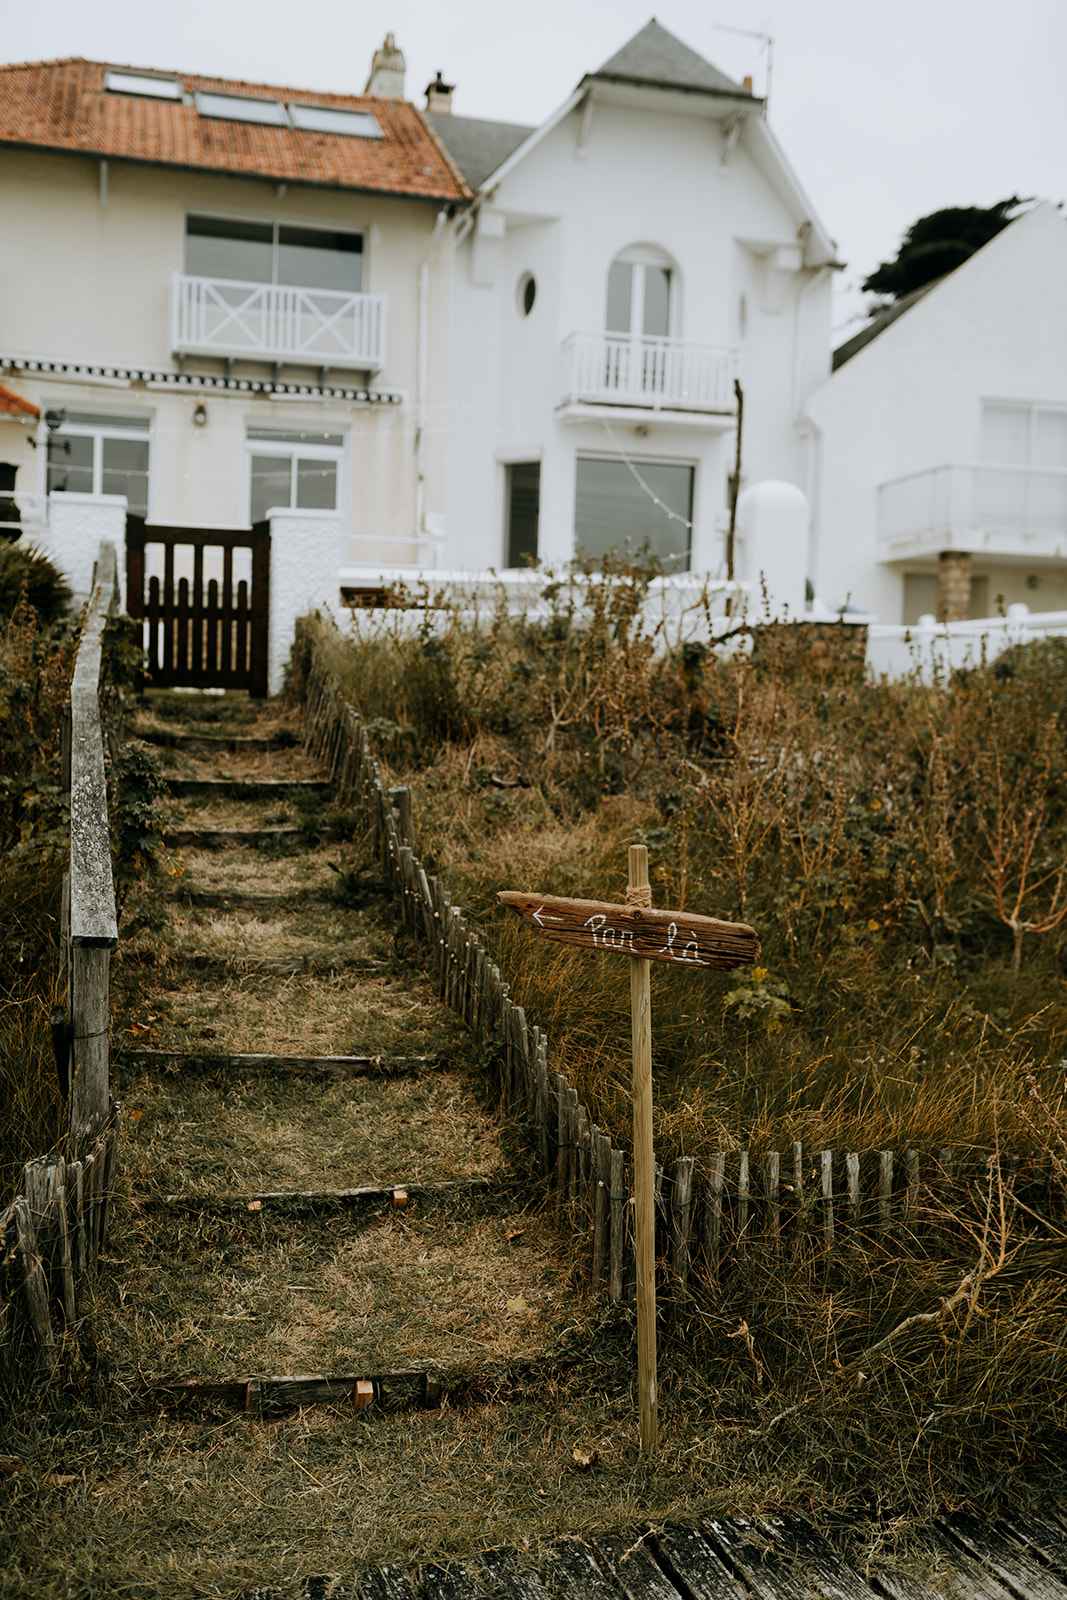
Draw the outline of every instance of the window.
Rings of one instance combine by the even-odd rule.
[[[289,110],[294,125],[298,130],[316,131],[362,137],[379,138],[383,137],[381,128],[373,115],[367,112],[341,108],[290,103]]]
[[[512,568],[524,567],[536,561],[538,554],[540,476],[540,462],[510,463],[506,468],[506,537],[507,567]]]
[[[285,127],[290,125],[282,102],[255,99],[248,97],[197,91],[195,97],[196,108],[201,116]]]
[[[611,265],[608,276],[606,332],[654,338],[667,338],[671,329],[671,305],[672,273],[666,257],[649,248],[624,251]]]
[[[659,558],[666,571],[688,571],[693,497],[694,467],[675,463],[635,461],[582,457],[578,458],[574,544],[580,553],[598,560],[613,549],[619,557],[637,556],[644,550]]]
[[[361,292],[363,237],[358,233],[249,220],[190,215],[186,225],[186,272],[193,276],[259,283],[272,283],[351,293]]]
[[[65,413],[58,429],[50,432],[47,447],[47,489],[49,493],[71,493],[125,495],[130,513],[148,516],[149,444],[151,421],[147,416],[114,416],[100,413],[72,411]]]
[[[537,290],[536,281],[532,273],[526,272],[520,277],[517,287],[516,302],[521,315],[528,317],[532,311],[535,303]]]
[[[336,511],[338,503],[338,478],[343,442],[342,435],[314,429],[274,429],[263,427],[248,427],[247,434],[250,463],[250,503],[249,520],[254,524],[263,520],[271,508],[289,508]]]
[[[980,439],[980,466],[976,477],[975,512],[980,525],[1057,530],[1067,529],[1067,408],[1024,403],[988,402],[983,403]]]
[[[180,81],[174,78],[124,71],[116,69],[107,69],[104,74],[104,87],[106,91],[161,99],[182,100],[182,87]]]

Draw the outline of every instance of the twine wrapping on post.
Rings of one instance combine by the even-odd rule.
[[[627,887],[626,894],[626,904],[640,907],[651,908],[652,904],[651,885],[647,884],[636,886],[632,885]]]

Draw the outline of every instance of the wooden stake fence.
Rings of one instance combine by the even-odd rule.
[[[401,905],[406,928],[426,942],[439,992],[477,1035],[499,1042],[501,1058],[500,1102],[503,1112],[527,1131],[536,1171],[554,1185],[557,1213],[573,1227],[593,1287],[620,1301],[632,1294],[635,1276],[631,1154],[597,1126],[566,1077],[551,1070],[548,1039],[512,999],[509,986],[478,936],[436,877],[427,873],[418,859],[409,791],[386,786],[358,710],[345,703],[338,680],[315,658],[307,683],[305,747],[331,766],[339,804],[363,808],[381,866]],[[896,1231],[906,1231],[910,1249],[927,1238],[931,1252],[955,1245],[945,1237],[945,1212],[969,1207],[972,1181],[985,1172],[985,1159],[972,1152],[965,1166],[950,1151],[814,1151],[794,1142],[787,1151],[751,1151],[740,1146],[711,1153],[700,1171],[691,1157],[679,1157],[668,1173],[657,1163],[656,1256],[669,1265],[669,1284],[676,1299],[687,1294],[694,1274],[724,1299],[758,1281],[802,1270],[848,1279],[864,1269],[869,1256],[891,1246]],[[1024,1160],[1011,1178],[1017,1192],[1045,1199],[1049,1177]],[[966,1249],[966,1230],[959,1228],[958,1243]]]
[[[104,741],[99,695],[103,632],[119,605],[115,546],[102,542],[93,580],[93,597],[75,663],[68,728],[64,738],[64,778],[70,789],[70,862],[60,908],[60,978],[66,989],[66,1004],[55,1008],[49,1020],[61,1087],[69,1096],[69,1124],[66,1153],[41,1157],[26,1164],[20,1191],[0,1215],[0,1340],[20,1362],[28,1350],[48,1374],[55,1370],[62,1344],[75,1326],[81,1281],[95,1266],[105,1244],[121,1108],[111,1102],[109,1076],[109,957],[118,943],[105,778]],[[19,1336],[28,1329],[29,1347]]]

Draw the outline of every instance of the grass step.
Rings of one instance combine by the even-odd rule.
[[[248,893],[237,890],[200,890],[179,886],[164,897],[170,901],[211,909],[223,909],[257,911],[291,908],[344,910],[343,902],[336,896],[327,895],[320,889],[294,889],[261,894]]]
[[[315,1404],[349,1405],[354,1409],[376,1408],[385,1411],[420,1408],[437,1409],[446,1398],[468,1400],[490,1393],[495,1401],[506,1398],[509,1390],[521,1387],[542,1364],[533,1358],[518,1358],[454,1374],[433,1366],[381,1372],[324,1374],[243,1375],[219,1379],[196,1377],[160,1380],[140,1374],[127,1378],[129,1388],[156,1402],[181,1408],[197,1402],[220,1403],[256,1418]],[[551,1365],[554,1374],[573,1364],[555,1359]]]
[[[339,1209],[368,1204],[388,1204],[402,1210],[411,1199],[429,1200],[472,1197],[487,1194],[494,1183],[488,1178],[474,1178],[458,1181],[399,1184],[384,1186],[362,1186],[344,1189],[262,1191],[237,1194],[204,1194],[197,1191],[144,1197],[139,1201],[142,1207],[198,1211],[259,1210],[266,1206],[283,1208],[287,1211],[324,1208]]]
[[[195,754],[250,754],[274,751],[278,753],[293,747],[269,737],[239,736],[214,736],[194,734],[182,734],[158,730],[136,731],[136,738],[159,747]]]
[[[303,795],[316,796],[326,795],[334,786],[326,779],[215,779],[168,777],[167,783],[172,796],[178,798],[266,800]]]
[[[277,957],[234,956],[224,957],[202,952],[183,953],[179,951],[159,952],[138,947],[124,950],[122,946],[113,961],[117,965],[137,966],[142,968],[179,966],[214,975],[245,974],[257,973],[281,976],[313,975],[320,976],[332,975],[341,971],[380,974],[396,970],[397,962],[368,956],[333,956],[300,955]]]
[[[252,1054],[218,1055],[147,1049],[131,1049],[124,1047],[122,1051],[122,1066],[129,1068],[172,1070],[195,1072],[225,1072],[241,1075],[276,1073],[298,1075],[324,1075],[342,1078],[373,1075],[390,1076],[419,1072],[443,1066],[440,1056],[327,1055],[311,1056]]]
[[[264,849],[291,844],[303,847],[306,843],[306,835],[301,828],[280,826],[244,829],[236,828],[211,829],[201,828],[168,828],[163,835],[165,846],[206,849],[249,848]]]

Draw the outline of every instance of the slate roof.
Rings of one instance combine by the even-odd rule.
[[[9,417],[18,420],[24,420],[39,419],[41,414],[39,407],[24,399],[0,383],[0,418]]]
[[[456,116],[444,113],[427,113],[427,120],[435,130],[471,189],[475,190],[535,131],[532,127]]]
[[[941,277],[922,286],[876,312],[870,321],[857,333],[834,350],[832,358],[832,371],[836,371],[932,290],[939,283],[945,280]]]
[[[753,98],[751,92],[732,80],[653,19],[585,81],[598,79],[732,96]]]
[[[180,73],[164,74],[180,81],[187,97],[197,90],[371,112],[381,126],[383,138],[365,138],[203,117],[192,104],[104,90],[105,63],[70,58],[0,67],[0,144],[256,177],[444,201],[465,200],[470,194],[459,172],[419,109],[405,101],[381,97],[340,95]],[[116,70],[143,73],[146,69],[112,65]]]

